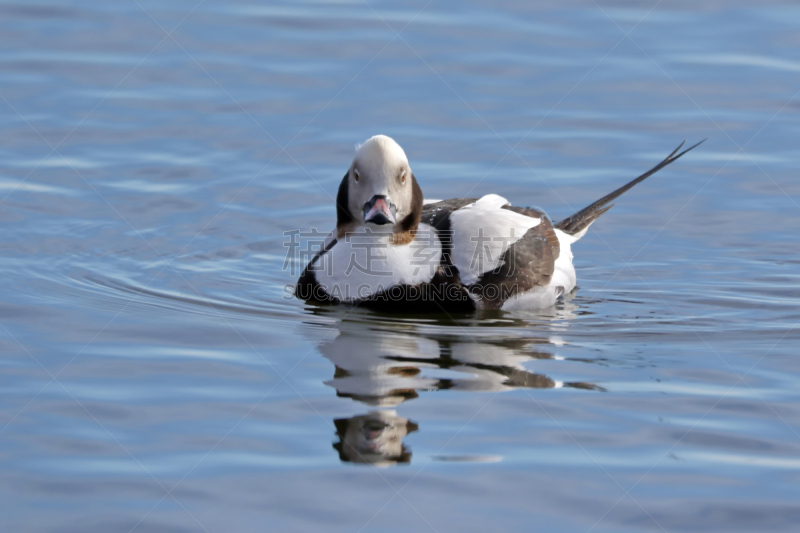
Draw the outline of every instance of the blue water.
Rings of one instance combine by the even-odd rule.
[[[118,0],[114,1],[0,1],[0,231],[2,287],[0,302],[0,529],[4,531],[203,532],[298,531],[796,531],[800,520],[800,329],[798,115],[800,108],[800,7],[781,1],[561,2],[255,2]],[[557,221],[653,166],[684,139],[708,142],[624,196],[574,248],[579,289],[558,308],[524,314],[389,317],[347,308],[316,308],[285,296],[303,261],[287,259],[286,231],[332,228],[335,190],[352,157],[354,145],[377,133],[390,134],[404,147],[427,198],[502,194],[520,205],[540,205]]]

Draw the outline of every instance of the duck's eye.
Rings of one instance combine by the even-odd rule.
[[[406,171],[403,171],[401,174],[400,178],[401,182],[402,183],[404,184],[406,180]]]
[[[356,182],[358,182],[360,177],[359,172],[357,169],[354,169],[354,177]]]

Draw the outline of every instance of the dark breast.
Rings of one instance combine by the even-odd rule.
[[[453,243],[450,238],[451,230],[450,214],[455,211],[478,200],[477,198],[461,198],[441,201],[423,206],[421,222],[427,224],[436,230],[442,244],[442,249],[441,270],[446,279],[452,283],[460,283],[458,276],[457,270],[452,264],[451,256]]]
[[[320,303],[339,303],[337,299],[327,294],[317,280],[314,269],[323,254],[328,251],[336,244],[337,240],[333,238],[330,243],[317,253],[305,268],[297,282],[294,293],[295,297],[304,301],[312,301]]]

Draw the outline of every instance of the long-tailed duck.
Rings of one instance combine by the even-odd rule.
[[[679,152],[684,143],[652,169],[555,225],[541,209],[513,206],[503,197],[492,194],[481,197],[425,201],[402,148],[391,137],[376,135],[358,147],[353,161],[340,184],[336,201],[337,225],[303,272],[295,289],[295,295],[305,301],[357,304],[395,312],[467,311],[478,309],[532,309],[548,307],[575,288],[576,276],[572,261],[571,245],[581,238],[593,222],[612,207],[611,202],[635,185],[679,158],[700,143]]]

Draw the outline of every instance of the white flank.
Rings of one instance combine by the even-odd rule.
[[[552,284],[544,287],[536,287],[530,290],[515,294],[504,302],[500,309],[506,311],[522,311],[547,308],[553,306],[561,294],[561,290]]]
[[[555,263],[555,270],[549,286],[562,287],[565,295],[570,292],[576,287],[576,273],[572,262],[573,256],[571,249],[571,244],[575,239],[571,236],[556,228],[555,232],[560,244],[560,254]]]
[[[505,198],[492,194],[483,197],[477,201],[453,212],[450,216],[452,235],[448,236],[452,243],[451,259],[454,266],[458,269],[462,283],[468,285],[475,283],[482,274],[493,270],[501,265],[503,255],[509,246],[523,237],[526,232],[540,223],[540,219],[526,216],[501,208],[509,203]]]

